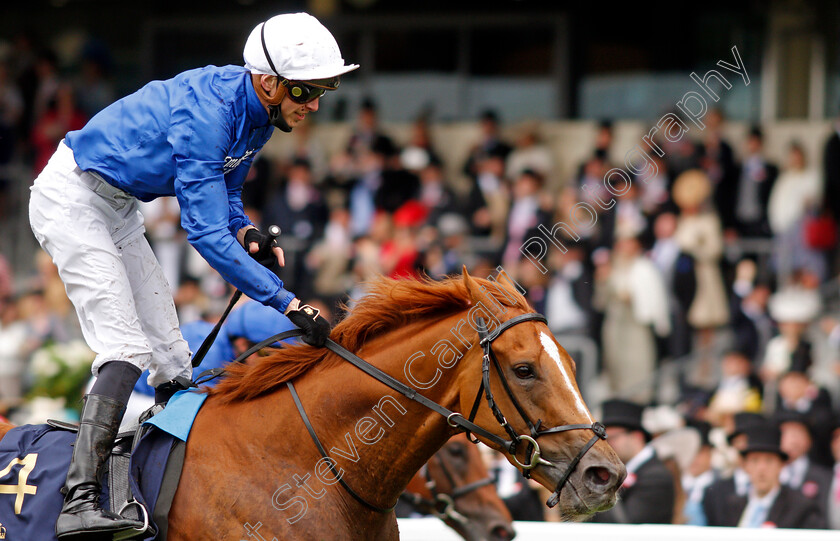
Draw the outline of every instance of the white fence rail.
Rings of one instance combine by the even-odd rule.
[[[836,541],[840,538],[840,532],[829,530],[814,530],[723,528],[663,525],[628,525],[581,523],[521,522],[515,522],[514,527],[517,533],[516,541],[570,540],[663,541],[707,541],[711,539],[718,541]],[[399,519],[400,541],[458,541],[463,539],[436,518],[423,518],[421,519]]]

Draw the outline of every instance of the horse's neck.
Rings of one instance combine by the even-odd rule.
[[[311,418],[336,420],[330,427],[313,425],[327,451],[346,472],[344,477],[354,488],[380,506],[392,504],[418,470],[452,435],[444,417],[378,382],[349,363],[342,363],[337,366],[305,375],[296,386]],[[411,358],[418,359],[411,364],[411,373],[419,380],[432,381],[438,367],[437,358],[430,350],[435,343],[450,334],[449,330],[458,322],[457,315],[433,323],[412,324],[370,342],[356,354],[401,381],[406,381],[406,365]],[[459,365],[446,370],[440,369],[441,377],[434,385],[419,391],[426,397],[450,409],[457,409],[458,392],[455,386]],[[332,398],[314,403],[305,399],[310,393],[324,392]],[[367,477],[368,491],[359,488],[359,479]]]

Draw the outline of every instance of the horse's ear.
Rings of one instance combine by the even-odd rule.
[[[473,304],[477,303],[483,298],[483,294],[480,290],[479,285],[472,278],[469,274],[465,265],[462,268],[462,272],[464,283],[470,295]]]

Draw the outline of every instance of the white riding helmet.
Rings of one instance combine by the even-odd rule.
[[[294,81],[304,81],[333,78],[358,68],[357,64],[345,65],[336,41],[330,32],[314,17],[306,13],[276,15],[255,27],[247,40],[244,51],[245,67],[253,73],[275,75]]]

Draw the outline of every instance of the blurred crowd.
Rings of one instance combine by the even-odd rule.
[[[527,290],[527,297],[558,337],[576,336],[595,345],[592,371],[606,398],[623,398],[639,406],[662,406],[663,367],[675,373],[674,392],[666,399],[670,422],[663,430],[621,423],[648,456],[658,434],[693,426],[700,434],[693,457],[671,456],[683,469],[672,471],[674,507],[666,522],[714,523],[705,507],[700,479],[736,479],[744,459],[734,444],[739,416],[752,413],[766,424],[759,439],[773,438],[771,426],[782,426],[780,448],[767,451],[785,460],[778,476],[784,485],[820,502],[822,523],[836,527],[840,493],[837,419],[840,394],[840,313],[835,312],[840,206],[840,120],[818,156],[807,156],[801,144],[791,140],[783,163],[773,163],[764,152],[762,128],[753,126],[744,140],[726,140],[722,112],[710,110],[699,140],[654,138],[663,155],[649,154],[657,174],[633,179],[614,200],[603,179],[625,149],[614,149],[612,122],[600,122],[589,154],[571,178],[560,178],[554,155],[534,122],[505,130],[496,111],[488,110],[476,120],[481,132],[463,163],[447,163],[431,134],[429,117],[417,118],[406,141],[398,141],[381,126],[375,101],[367,98],[361,105],[350,136],[339,152],[329,153],[307,125],[295,129],[293,149],[280,159],[258,158],[242,191],[247,214],[260,226],[280,225],[287,263],[282,276],[288,288],[336,322],[364,291],[364,281],[376,275],[445,277],[466,267],[473,274],[486,277],[499,265]],[[8,165],[25,163],[33,180],[66,132],[78,128],[115,98],[109,53],[98,42],[87,43],[60,66],[55,53],[37,50],[24,34],[0,49],[0,213],[26,210],[7,207],[15,180]],[[0,416],[33,408],[33,389],[60,372],[31,362],[37,350],[81,340],[78,323],[48,256],[37,254],[37,274],[15,281],[7,260],[0,253]],[[182,324],[218,318],[231,294],[230,288],[186,243],[176,200],[163,198],[143,206],[148,236],[170,282]],[[540,267],[523,254],[522,245],[549,230],[555,243]],[[501,474],[500,488],[506,497],[539,503],[526,481]],[[588,227],[558,228],[582,201],[597,212]],[[833,485],[814,493],[802,473],[813,465],[824,469],[818,478]],[[534,519],[544,517],[527,504],[524,512]],[[632,511],[614,520],[634,522]],[[458,169],[466,183],[449,175]]]

